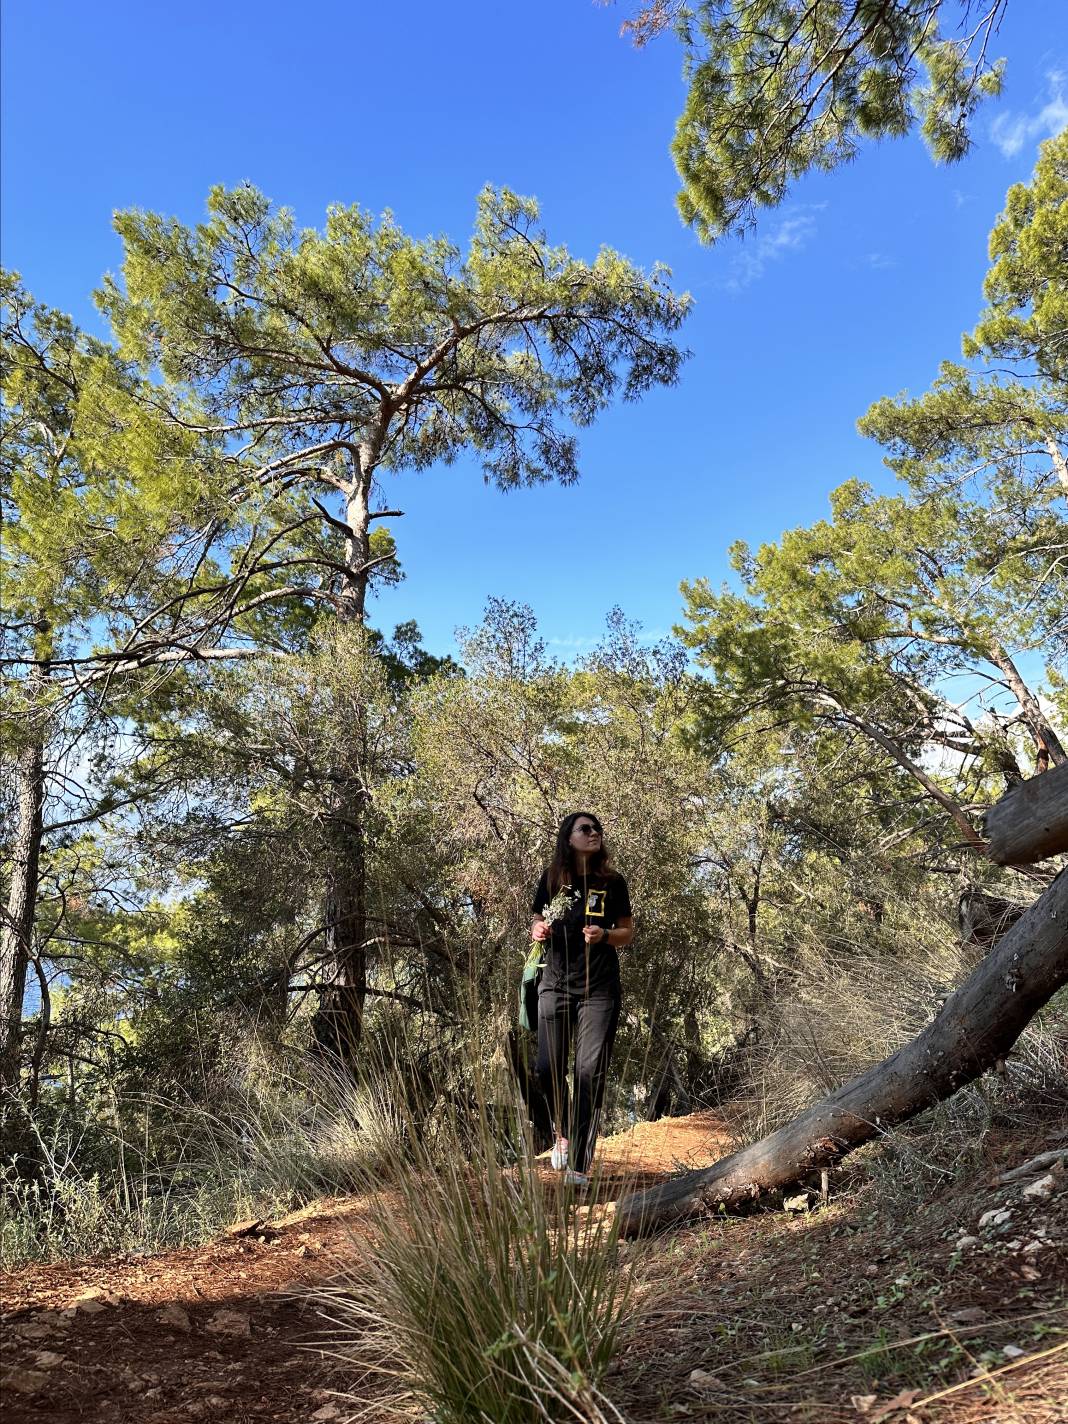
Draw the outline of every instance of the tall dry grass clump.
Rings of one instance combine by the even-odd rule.
[[[21,1151],[0,1162],[0,1266],[9,1270],[30,1261],[72,1259],[101,1252],[154,1251],[201,1243],[238,1218],[289,1210],[320,1196],[362,1190],[368,1181],[385,1181],[400,1155],[401,1120],[373,1089],[297,1056],[265,1060],[252,1044],[226,1080],[200,1099],[177,1100],[137,1094],[116,1099],[107,1115],[89,1111],[48,1122],[26,1117]]]
[[[393,1164],[390,1187],[373,1197],[371,1234],[353,1242],[353,1258],[319,1303],[332,1328],[331,1349],[361,1379],[372,1373],[392,1380],[389,1396],[398,1418],[432,1419],[437,1424],[532,1424],[536,1421],[580,1420],[595,1424],[620,1418],[601,1390],[629,1299],[629,1275],[619,1266],[613,1220],[595,1206],[580,1210],[573,1194],[538,1176],[522,1110],[514,1111],[508,1132],[502,1133],[502,1095],[512,1089],[479,1072],[472,1102],[434,1106],[434,1132],[414,1120],[403,1157]],[[387,1080],[379,1078],[379,1091],[396,1098]],[[519,1144],[518,1161],[505,1159]]]

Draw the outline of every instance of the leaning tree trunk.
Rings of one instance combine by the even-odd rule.
[[[1068,764],[1064,764],[1018,784],[987,812],[983,826],[989,842],[987,854],[1000,865],[1029,864],[1068,851]]]
[[[1065,869],[1004,937],[968,979],[947,1001],[938,1016],[919,1036],[885,1061],[862,1074],[771,1135],[708,1168],[685,1174],[652,1190],[624,1197],[617,1206],[621,1232],[631,1235],[664,1226],[717,1207],[733,1207],[795,1183],[816,1169],[828,1166],[887,1129],[949,1097],[1007,1053],[1032,1017],[1068,979],[1068,873]]]

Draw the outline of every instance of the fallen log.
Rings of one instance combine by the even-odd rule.
[[[1068,851],[1068,762],[1016,785],[986,813],[984,831],[988,841],[987,855],[999,865],[1027,864]]]
[[[718,1208],[733,1208],[796,1183],[816,1170],[828,1167],[864,1143],[948,1097],[1006,1055],[1032,1017],[1068,979],[1068,870],[1062,871],[943,1006],[936,1018],[912,1041],[769,1136],[707,1168],[686,1173],[655,1188],[624,1197],[615,1208],[621,1232],[629,1236],[651,1231]]]

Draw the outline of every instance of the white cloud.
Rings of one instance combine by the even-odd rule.
[[[862,260],[866,266],[873,270],[883,270],[896,267],[897,263],[896,259],[888,254],[878,251],[873,251],[866,254]]]
[[[1028,145],[1059,133],[1068,123],[1068,98],[1065,93],[1065,74],[1055,70],[1047,73],[1047,95],[1040,108],[1031,113],[1006,111],[996,116],[990,125],[990,136],[1005,158],[1012,158]]]
[[[777,261],[789,253],[804,248],[817,232],[816,213],[822,210],[825,204],[814,204],[792,210],[785,215],[775,228],[762,234],[751,243],[747,238],[733,257],[729,276],[726,282],[727,290],[740,291],[761,277],[769,263]]]

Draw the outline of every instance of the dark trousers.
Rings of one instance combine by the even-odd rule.
[[[585,999],[549,989],[539,992],[537,1077],[551,1108],[556,1131],[569,1138],[569,1165],[578,1172],[588,1172],[596,1145],[609,1063],[620,1011],[620,996],[610,993]],[[568,1070],[572,1045],[574,1049],[574,1102],[569,1101]]]

